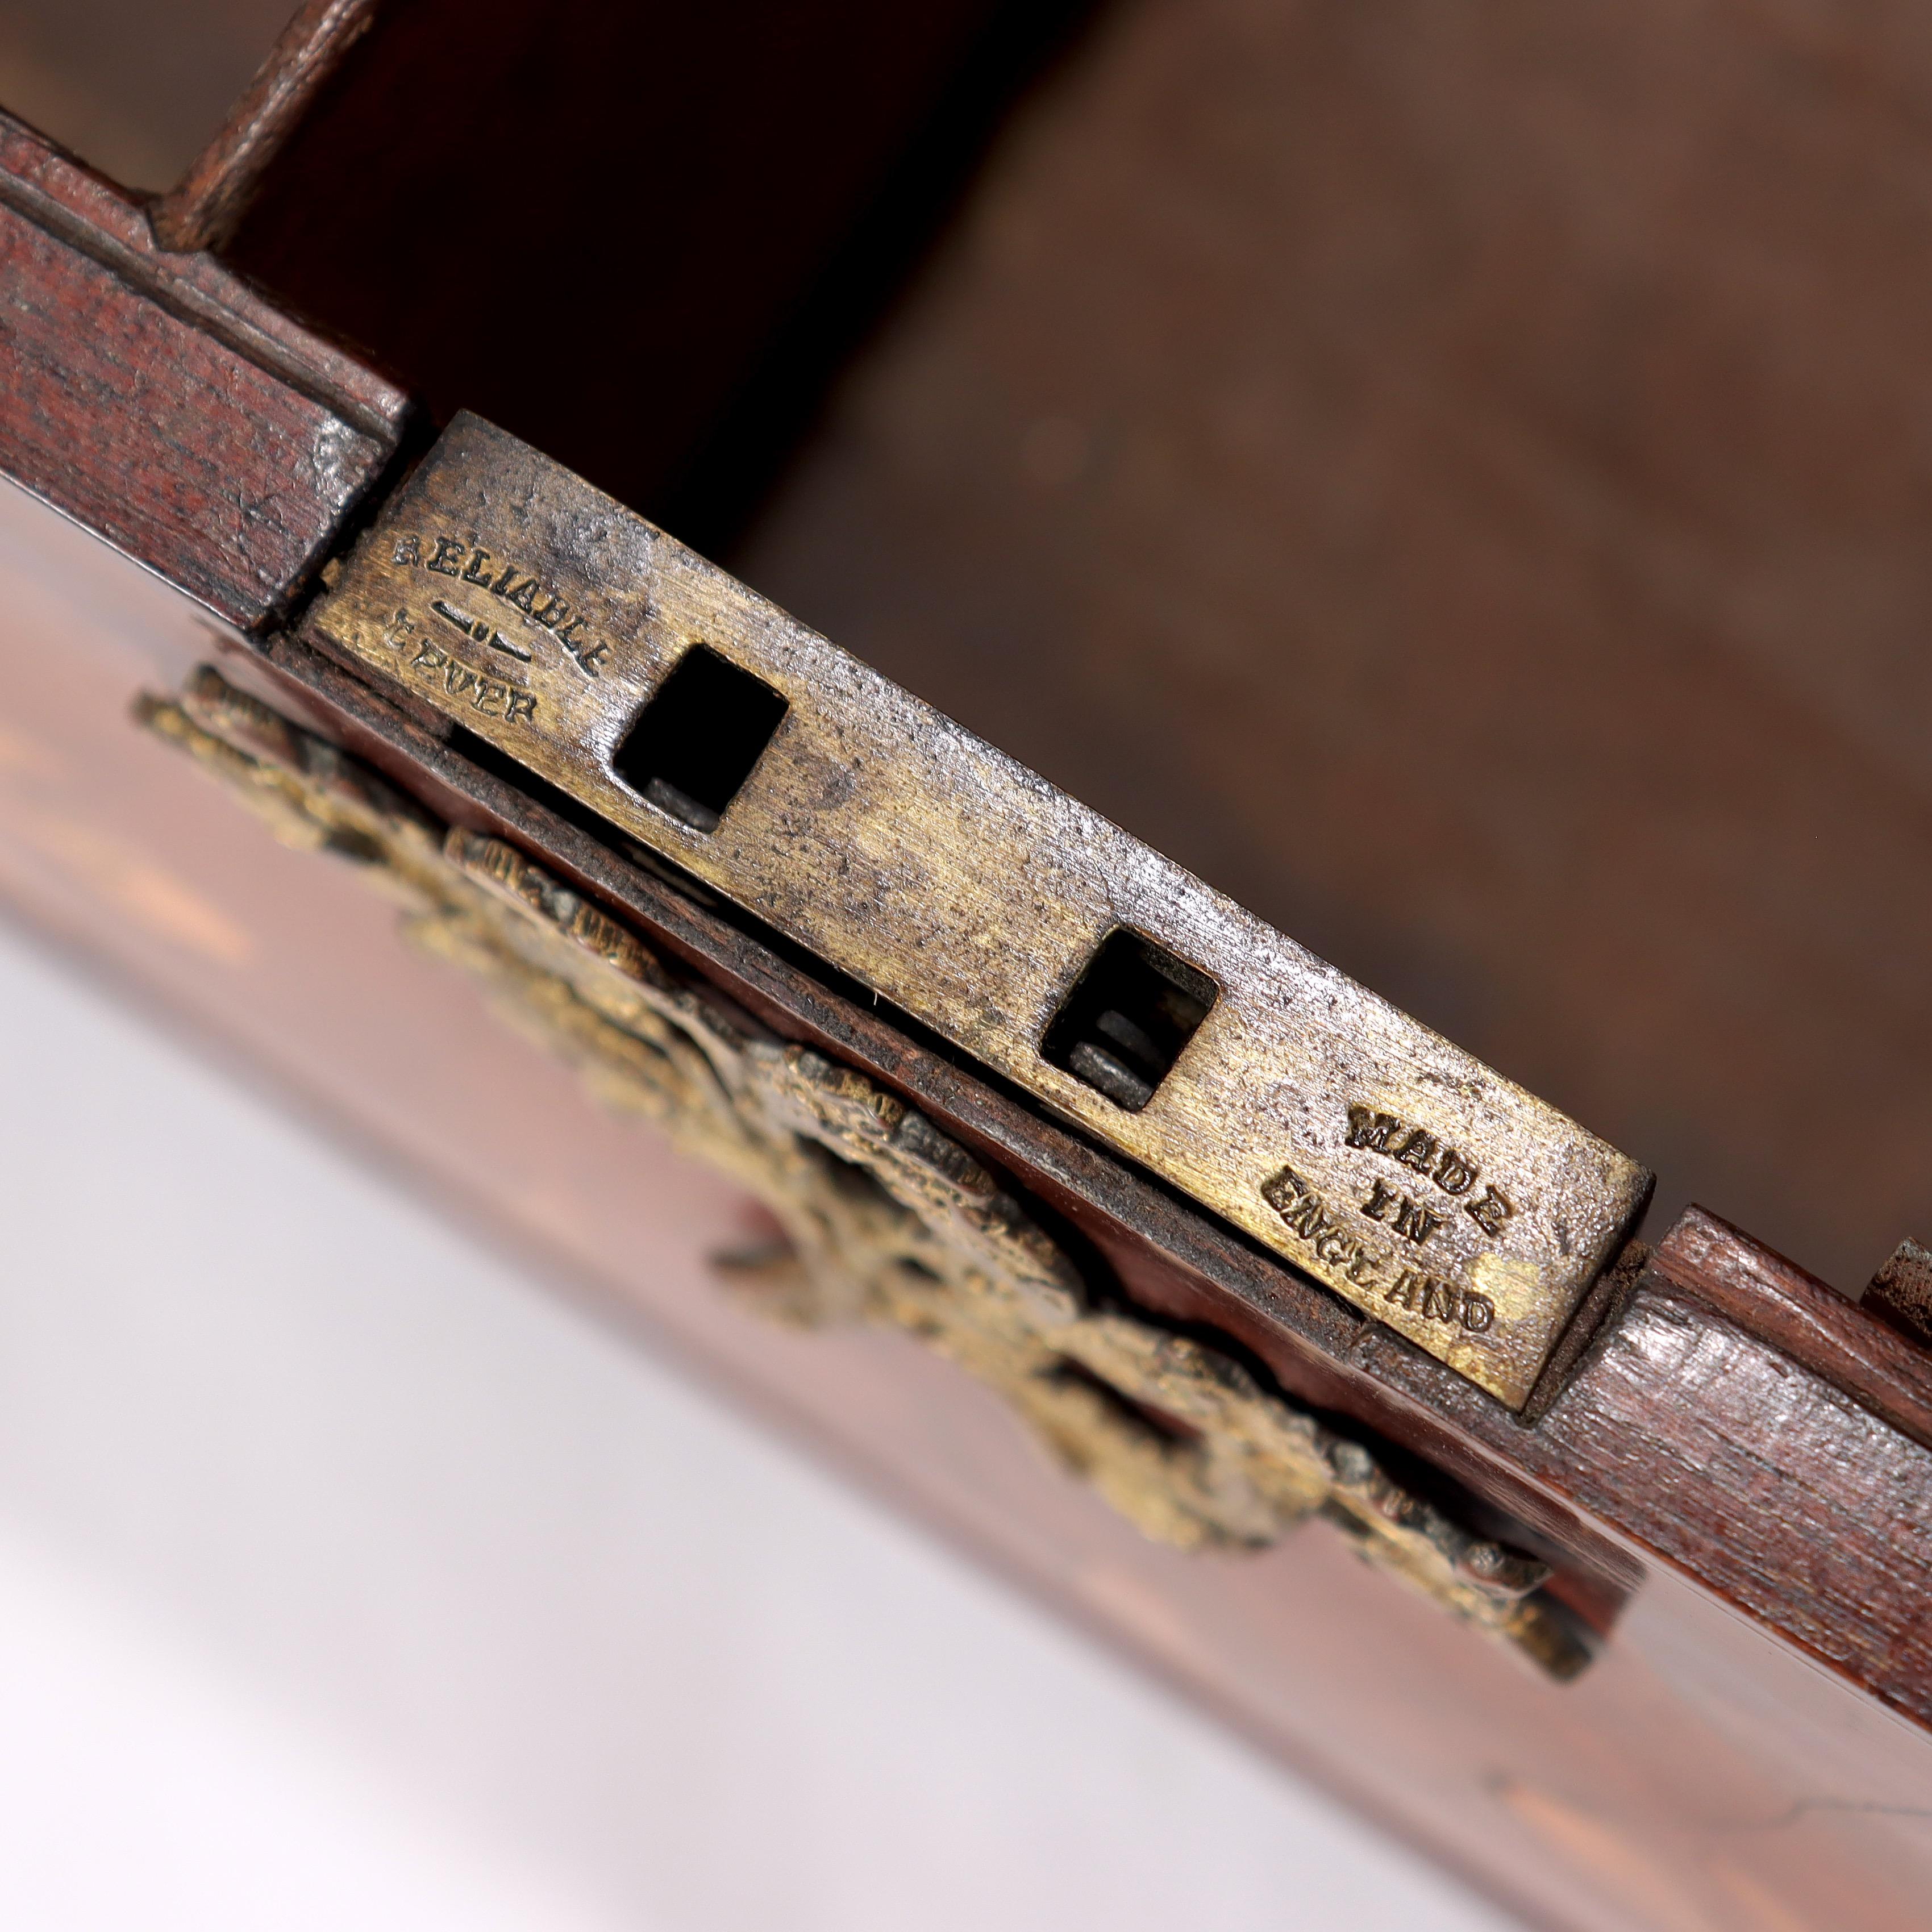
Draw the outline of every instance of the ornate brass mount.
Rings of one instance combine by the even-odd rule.
[[[896,1326],[941,1352],[1001,1393],[1051,1453],[1152,1538],[1184,1549],[1260,1549],[1316,1514],[1340,1528],[1366,1559],[1564,1679],[1588,1663],[1588,1642],[1568,1614],[1541,1592],[1546,1565],[1470,1532],[1390,1478],[1369,1448],[1329,1428],[1219,1352],[1095,1296],[1066,1256],[984,1166],[921,1114],[858,1073],[769,1036],[668,970],[634,934],[502,842],[444,826],[364,766],[203,668],[179,700],[140,699],[139,719],[222,782],[289,845],[334,854],[402,908],[402,932],[416,946],[472,976],[513,1024],[574,1066],[597,1100],[663,1128],[681,1150],[724,1170],[766,1204],[786,1233],[784,1250],[727,1269],[743,1298],[771,1316],[812,1326],[858,1320]]]

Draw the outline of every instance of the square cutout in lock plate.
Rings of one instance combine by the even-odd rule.
[[[1138,933],[1121,928],[1108,934],[1048,1027],[1040,1050],[1047,1062],[1073,1075],[1127,1112],[1144,1108],[1217,998],[1219,988],[1206,975]]]
[[[658,808],[699,832],[713,832],[761,756],[789,708],[784,697],[707,646],[700,644],[688,648],[641,712],[613,756],[612,768],[620,779]]]

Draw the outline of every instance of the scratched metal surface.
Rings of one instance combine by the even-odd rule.
[[[1633,1219],[1650,1184],[1646,1172],[1585,1131],[512,437],[464,416],[394,500],[310,622],[317,639],[410,689],[1268,1244],[1512,1406],[1521,1406],[1564,1321]],[[697,830],[621,783],[612,762],[643,706],[689,645],[704,642],[769,684],[790,708],[716,830]],[[1104,939],[1120,926],[1146,934],[1214,981],[1219,996],[1147,1103],[1135,1112],[1040,1056],[1040,1042]]]

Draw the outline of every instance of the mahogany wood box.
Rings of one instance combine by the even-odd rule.
[[[1202,1],[1022,16],[960,4],[917,20],[857,5],[739,9],[741,18],[592,4],[332,2],[300,13],[226,129],[174,194],[119,188],[13,120],[0,124],[0,569],[11,701],[0,725],[0,881],[10,908],[355,1132],[450,1208],[530,1255],[558,1285],[640,1323],[985,1558],[1538,1922],[1570,1928],[1910,1927],[1932,1903],[1932,1360],[1909,1251],[1861,1306],[1858,1294],[1900,1237],[1925,1232],[1932,1058],[1923,958],[1928,822],[1918,700],[1931,597],[1920,533],[1932,44],[1910,26],[1822,10],[1256,9]],[[1604,1270],[1523,1406],[1513,1408],[330,642],[327,597],[464,410],[476,411],[728,564],[899,680],[1659,1170],[1644,1237]],[[598,1109],[542,1046],[503,1028],[468,982],[400,941],[396,910],[328,851],[288,849],[134,709],[194,689],[197,666],[394,788],[398,810],[532,862],[788,1064],[826,1065],[896,1120],[916,1117],[1044,1232],[1114,1320],[1240,1364],[1324,1440],[1365,1445],[1411,1513],[1523,1561],[1582,1667],[1542,1670],[1364,1562],[1333,1519],[1265,1547],[1174,1549],[1147,1537],[1040,1454],[988,1390],[904,1336],[861,1324],[776,1328],[723,1287],[701,1304],[666,1292],[650,1267],[653,1203],[674,1157],[649,1126]],[[742,56],[742,140],[702,166],[676,91],[649,125],[622,106],[646,52],[663,71]],[[478,143],[463,137],[483,110],[569,103],[584,140]],[[460,12],[461,92],[430,85]]]

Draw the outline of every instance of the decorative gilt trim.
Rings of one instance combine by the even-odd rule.
[[[342,858],[401,908],[401,930],[414,946],[471,976],[512,1024],[571,1066],[600,1103],[661,1127],[681,1150],[724,1171],[766,1205],[784,1232],[783,1246],[722,1264],[740,1299],[770,1316],[812,1328],[860,1321],[904,1330],[999,1391],[1048,1451],[1150,1538],[1186,1550],[1262,1549],[1316,1514],[1338,1526],[1367,1561],[1565,1679],[1588,1661],[1587,1642],[1568,1615],[1541,1592],[1546,1565],[1470,1532],[1390,1478],[1369,1447],[1331,1429],[1224,1354],[1130,1310],[1108,1285],[1090,1283],[993,1173],[916,1110],[855,1071],[771,1035],[710,991],[673,974],[634,933],[502,841],[442,826],[370,770],[202,668],[178,701],[143,697],[136,716],[255,811],[284,844]]]

